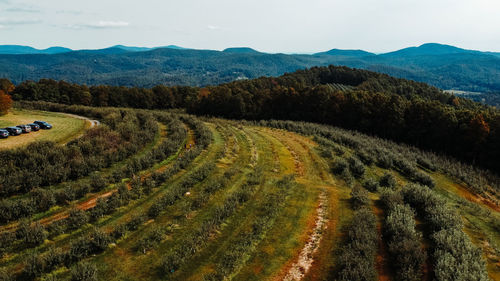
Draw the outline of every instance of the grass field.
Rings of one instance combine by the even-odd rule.
[[[0,116],[0,128],[31,123],[37,120],[45,121],[53,125],[52,130],[40,130],[37,132],[33,132],[26,134],[22,134],[18,136],[10,136],[6,139],[0,139],[0,149],[14,148],[24,146],[36,140],[43,141],[53,141],[59,143],[65,143],[82,134],[84,130],[90,126],[90,122],[85,120],[76,118],[60,113],[16,109],[4,116]]]
[[[32,214],[31,219],[41,221],[50,237],[37,245],[25,245],[17,238],[12,246],[6,246],[0,258],[0,266],[21,273],[23,269],[38,266],[30,263],[33,252],[47,261],[62,252],[72,254],[78,250],[79,241],[97,241],[88,234],[99,229],[108,238],[99,251],[82,254],[81,260],[92,264],[101,280],[337,280],[341,253],[349,235],[345,228],[353,222],[356,212],[352,202],[352,191],[356,185],[363,186],[368,178],[380,179],[389,171],[397,184],[392,189],[400,190],[413,180],[396,168],[381,168],[376,161],[364,165],[363,176],[351,177],[334,172],[336,160],[357,157],[358,150],[344,143],[331,141],[330,146],[313,137],[289,131],[219,119],[198,120],[211,134],[211,140],[197,155],[176,170],[177,165],[191,150],[191,146],[200,147],[200,129],[180,117],[186,132],[176,151],[137,172],[133,178],[118,178],[117,184],[110,184],[98,192],[85,194],[66,205],[57,206],[44,213]],[[446,204],[457,211],[464,223],[464,231],[476,247],[481,250],[490,280],[498,280],[500,270],[499,257],[500,239],[498,231],[499,211],[496,206],[488,205],[468,190],[466,185],[439,171],[431,171],[415,165],[416,169],[430,175],[435,183],[434,192],[444,199]],[[376,236],[379,244],[373,257],[377,280],[396,280],[385,234],[387,210],[381,205],[381,188],[368,192],[367,205],[377,218]],[[93,221],[88,221],[77,228],[58,232],[50,226],[67,215],[72,208],[93,212],[82,207],[85,203],[111,197],[122,200],[119,206]],[[85,126],[85,121],[54,113],[19,110],[0,120],[0,126],[13,125],[5,122],[26,123],[40,118],[60,127],[79,127],[70,134],[50,137],[62,143],[81,133]],[[159,122],[160,126],[155,139],[132,157],[101,171],[101,176],[111,177],[118,169],[131,163],[139,163],[133,158],[145,155],[170,138],[168,124]],[[46,266],[36,275],[43,280],[77,280],[71,275],[77,262],[66,258],[66,264],[60,260],[53,267]],[[417,217],[418,231],[423,234],[419,243],[431,255],[434,248],[426,228],[429,223],[424,217]],[[145,181],[169,169],[173,170],[165,178],[157,177],[149,192],[143,192],[133,181]],[[426,281],[432,277],[433,262],[430,258],[422,269]],[[117,189],[118,183],[126,183],[130,193],[122,198],[110,194],[124,192]],[[18,226],[21,219],[0,227],[0,234],[4,234]],[[159,202],[163,202],[158,212],[153,215],[149,212]],[[68,183],[74,185],[89,179],[84,177]],[[56,191],[60,186],[45,187]],[[108,199],[107,204],[112,204],[114,200]]]

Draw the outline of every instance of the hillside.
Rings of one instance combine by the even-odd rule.
[[[176,112],[75,106],[38,102],[22,102],[17,105],[24,108],[77,114],[100,120],[103,125],[89,130],[82,138],[64,145],[41,142],[22,149],[0,152],[5,164],[0,169],[0,183],[10,188],[1,190],[0,211],[0,279],[5,280],[359,280],[496,280],[500,277],[498,223],[500,219],[498,178],[483,171],[431,153],[338,128],[301,122],[283,121],[248,122],[190,116]]]
[[[496,172],[500,171],[500,114],[496,109],[445,93],[427,84],[396,78],[383,74],[358,69],[330,66],[313,68],[298,71],[274,78],[262,78],[238,81],[204,88],[175,86],[169,87],[160,85],[152,88],[132,88],[105,86],[88,87],[84,85],[70,84],[64,81],[42,80],[38,83],[28,82],[19,84],[12,94],[15,100],[41,100],[69,104],[142,108],[147,109],[160,109],[181,108],[195,114],[237,119],[255,120],[272,119],[306,121],[337,126],[413,145],[425,149],[442,153]]]
[[[277,76],[307,67],[335,64],[365,69],[389,74],[393,76],[425,82],[443,89],[455,89],[480,92],[500,92],[500,57],[498,53],[471,51],[441,44],[425,44],[419,47],[413,47],[389,53],[377,55],[360,50],[340,50],[336,49],[312,55],[263,54],[249,48],[230,48],[223,51],[189,50],[173,46],[152,49],[144,48],[117,46],[100,50],[73,51],[61,54],[0,55],[0,77],[9,78],[17,84],[25,80],[38,80],[42,78],[48,78],[89,85],[106,84],[110,85],[151,87],[157,84],[198,86],[224,83],[240,79],[249,79],[265,76]]]

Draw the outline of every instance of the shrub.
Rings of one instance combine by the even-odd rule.
[[[394,204],[387,211],[387,215],[385,221],[386,226],[385,231],[388,238],[388,251],[392,260],[392,265],[395,270],[397,280],[405,280],[414,281],[421,280],[422,274],[421,268],[425,259],[425,253],[422,249],[420,242],[422,237],[416,232],[415,227],[414,212],[408,205]]]
[[[90,216],[91,220],[95,221],[102,217],[106,214],[108,213],[108,202],[107,198],[98,197],[96,205],[90,210]]]
[[[393,162],[392,155],[386,151],[387,152],[379,153],[378,155],[377,162],[377,166],[378,166],[385,169],[389,169],[393,167]]]
[[[39,188],[37,188],[30,192],[30,196],[34,203],[38,212],[48,210],[53,206],[56,204],[56,200],[54,194],[51,190],[47,190]]]
[[[484,281],[488,280],[488,275],[481,251],[473,245],[469,238],[462,230],[462,224],[461,217],[448,207],[442,199],[426,186],[421,186],[414,184],[409,184],[403,190],[403,194],[405,201],[409,203],[417,209],[426,219],[432,233],[431,238],[436,246],[433,256],[435,262],[434,269],[436,280],[477,280]]]
[[[98,172],[93,172],[90,176],[90,185],[92,189],[92,191],[96,192],[101,190],[103,189],[107,186],[107,182],[105,178]]]
[[[85,211],[84,211],[80,209],[74,208],[70,210],[69,217],[65,219],[66,224],[68,228],[69,229],[74,230],[72,229],[77,229],[82,226],[89,222],[89,218]]]
[[[0,268],[0,281],[15,281],[16,279],[13,273],[13,272],[10,271],[4,268]]]
[[[164,227],[157,226],[147,232],[138,242],[136,246],[136,250],[145,254],[147,250],[151,249],[156,245],[162,241],[168,231],[168,229]]]
[[[22,273],[23,276],[28,279],[34,279],[34,278],[39,276],[44,272],[45,268],[45,263],[41,256],[38,253],[34,252],[30,252],[24,262],[24,265]]]
[[[71,270],[71,280],[74,281],[98,281],[97,268],[94,264],[86,262],[81,262],[72,267]]]
[[[16,239],[16,235],[13,233],[9,231],[4,232],[0,233],[0,258],[3,257],[4,253],[10,248],[12,244],[15,240]]]
[[[351,196],[351,202],[353,206],[354,209],[356,210],[369,205],[370,201],[368,192],[363,188],[358,185],[355,185],[352,190],[350,194]]]
[[[375,266],[375,255],[377,251],[377,240],[376,217],[368,208],[362,208],[354,213],[353,218],[347,229],[346,244],[341,247],[338,262],[339,270],[337,276],[337,280],[350,281],[354,281],[375,280],[377,273]]]
[[[376,179],[369,177],[371,178],[368,178],[364,181],[363,186],[365,188],[369,191],[372,192],[376,192],[378,190],[379,186],[379,182],[375,180]]]
[[[387,172],[379,179],[380,186],[391,188],[395,188],[396,186],[396,179],[391,173]]]
[[[354,157],[350,157],[348,160],[349,164],[349,168],[351,172],[356,178],[360,178],[364,175],[365,171],[365,167],[362,162],[358,159]]]
[[[332,165],[332,169],[331,167],[333,173],[339,175],[343,174],[348,168],[349,166],[348,164],[343,158],[337,157]]]
[[[35,246],[43,243],[48,235],[48,234],[44,227],[38,222],[33,223],[33,224],[28,221],[22,221],[19,225],[18,230],[17,228],[16,234],[17,238],[21,240],[28,246]]]

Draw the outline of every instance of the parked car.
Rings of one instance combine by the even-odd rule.
[[[51,129],[52,127],[52,125],[44,121],[35,121],[34,123],[40,126],[41,129]]]
[[[0,129],[0,138],[7,138],[9,136],[9,132],[5,129]]]
[[[22,130],[20,128],[16,127],[6,127],[8,128],[4,128],[9,132],[9,135],[16,136],[22,134]]]
[[[40,125],[33,123],[31,123],[26,125],[30,126],[32,131],[36,131],[40,130]]]
[[[22,133],[30,133],[31,131],[31,127],[27,125],[17,125],[16,127],[20,128],[22,131]]]

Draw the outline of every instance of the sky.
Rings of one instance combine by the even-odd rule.
[[[9,44],[27,45],[39,48],[62,46],[74,49],[95,49],[118,45],[154,47],[158,46],[175,45],[191,48],[220,50],[230,47],[248,46],[260,51],[274,53],[312,53],[333,49],[360,49],[381,53],[431,42],[453,45],[463,48],[486,51],[500,51],[500,1],[496,0],[284,0],[177,0],[82,0],[0,0],[0,45]]]

